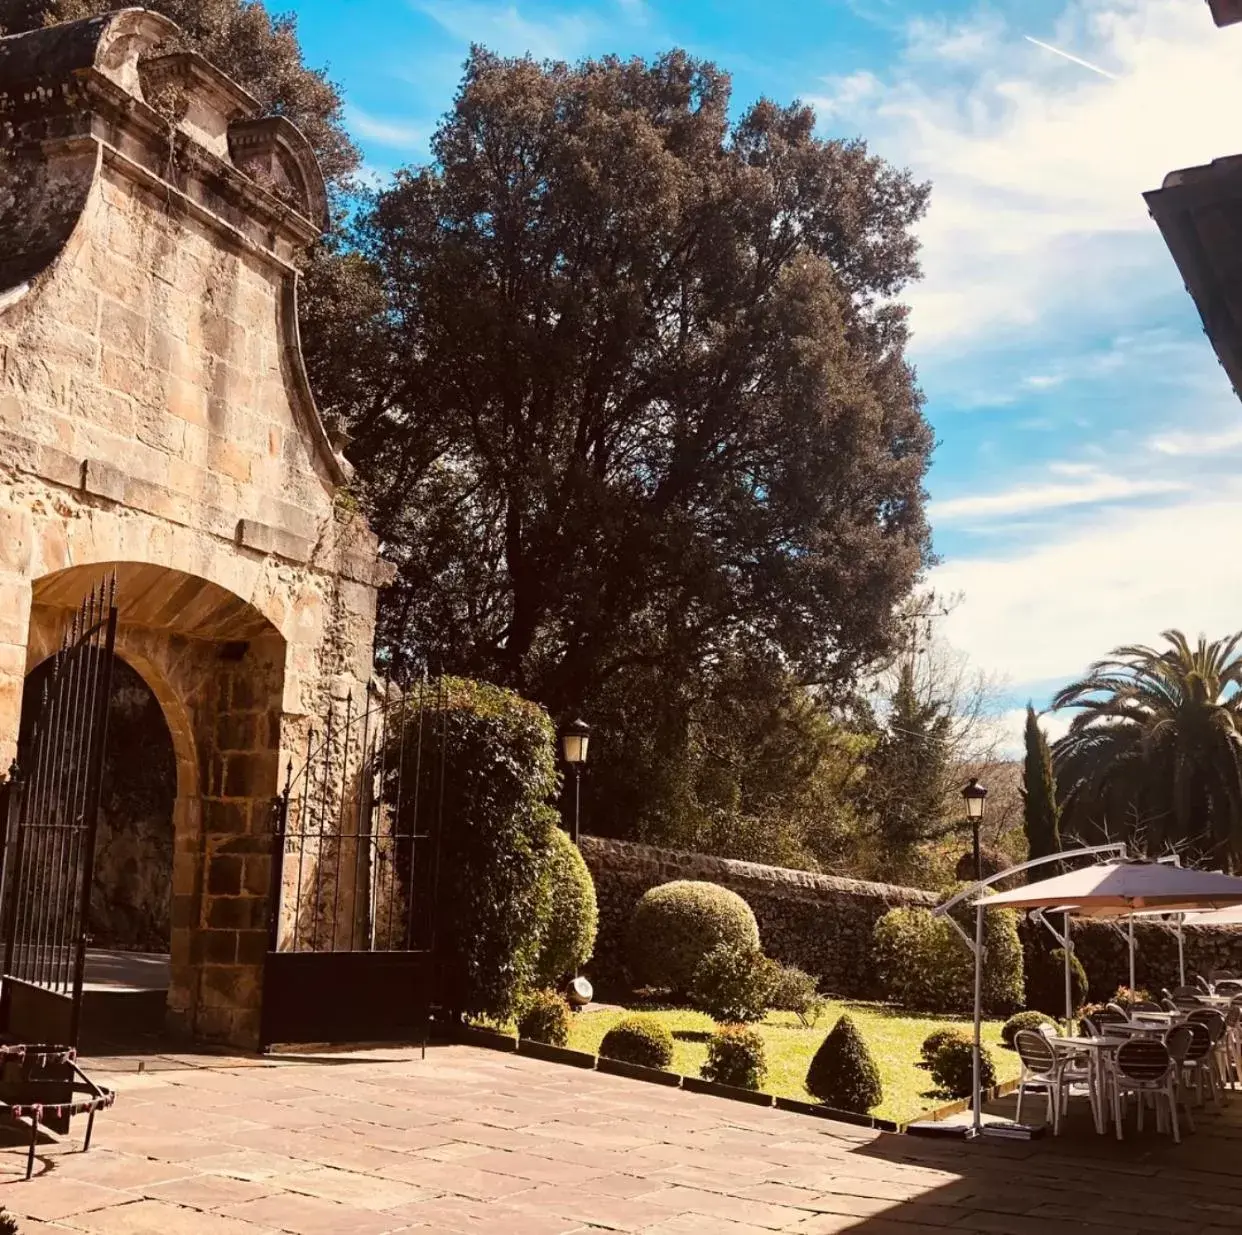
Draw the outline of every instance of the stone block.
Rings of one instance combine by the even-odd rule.
[[[238,931],[237,938],[237,963],[248,965],[262,965],[270,946],[269,933],[265,930]]]
[[[34,542],[34,522],[30,511],[15,507],[0,508],[0,572],[10,572],[24,575],[29,572]]]
[[[209,859],[207,875],[207,890],[210,895],[235,896],[240,894],[242,890],[243,863],[241,857],[215,855]]]
[[[113,300],[104,299],[100,315],[100,338],[105,348],[110,348],[121,354],[141,359],[146,351],[147,320],[144,315],[125,305]]]
[[[124,472],[111,464],[95,459],[87,459],[82,466],[82,490],[92,496],[119,503],[123,501],[125,497],[127,478]]]

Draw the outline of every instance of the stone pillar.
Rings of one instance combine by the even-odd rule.
[[[0,775],[5,775],[16,757],[27,656],[32,593],[29,577],[33,521],[29,512],[19,508],[0,509]]]

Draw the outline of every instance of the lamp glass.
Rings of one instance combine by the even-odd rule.
[[[565,762],[575,764],[586,762],[589,739],[588,735],[572,733],[562,734],[562,749]]]
[[[966,805],[967,817],[971,819],[978,819],[983,817],[985,804],[985,798],[981,795],[978,796],[973,795],[965,797]]]

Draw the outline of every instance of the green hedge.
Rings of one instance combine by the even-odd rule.
[[[942,1091],[954,1098],[970,1097],[973,1092],[973,1040],[964,1042],[947,1041],[937,1053],[931,1067],[932,1077]],[[994,1061],[988,1048],[984,1045],[980,1052],[980,1086],[983,1091],[993,1088],[998,1082]]]
[[[655,1018],[637,1015],[623,1018],[604,1035],[599,1050],[600,1056],[651,1068],[665,1069],[671,1064],[674,1052],[674,1043],[669,1029]]]
[[[805,1083],[808,1092],[825,1104],[843,1111],[865,1114],[882,1100],[882,1088],[878,1067],[854,1021],[848,1014],[843,1014],[829,1033],[811,1061]]]
[[[572,1013],[565,998],[554,991],[542,990],[535,992],[523,1001],[524,1005],[518,1020],[518,1033],[520,1038],[560,1047],[568,1046]]]
[[[448,678],[421,718],[424,731],[444,736],[444,760],[421,757],[416,743],[406,745],[404,765],[399,768],[398,736],[403,726],[391,722],[390,776],[402,776],[407,811],[419,796],[444,793],[439,847],[435,976],[437,1000],[448,1012],[504,1020],[512,1017],[519,997],[533,985],[539,941],[548,912],[546,870],[557,824],[557,814],[548,803],[558,786],[554,727],[543,709],[505,689],[464,679]],[[413,814],[401,822],[410,831]]]
[[[759,949],[760,943],[758,926],[753,911],[739,895],[715,883],[681,880],[650,888],[635,905],[629,925],[627,951],[632,979],[637,985],[667,989],[682,995],[690,989],[696,971],[706,955],[721,943],[740,948]]]
[[[743,1025],[724,1025],[709,1040],[707,1059],[701,1070],[701,1076],[710,1081],[739,1088],[759,1090],[767,1073],[764,1040],[755,1030]]]
[[[973,1012],[974,988],[974,957],[950,922],[922,908],[901,908],[888,911],[876,924],[873,933],[873,957],[879,994],[911,1010],[966,1015]],[[988,1016],[1007,1015],[1022,1007],[1024,996],[1023,956],[1014,912],[994,909],[985,916],[986,961],[983,978],[983,1009]],[[973,937],[973,923],[968,932]]]
[[[548,906],[536,963],[536,981],[554,988],[577,974],[591,958],[598,929],[598,909],[594,882],[579,849],[562,829],[556,828],[552,835],[552,844],[547,865],[545,894]]]
[[[1064,950],[1060,948],[1034,950],[1027,955],[1026,1002],[1028,1008],[1058,1019],[1065,1016]],[[1075,1015],[1086,1004],[1089,992],[1087,975],[1076,955],[1071,957],[1071,993]]]

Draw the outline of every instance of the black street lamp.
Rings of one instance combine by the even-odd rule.
[[[561,736],[562,753],[564,761],[573,767],[575,784],[574,797],[574,811],[571,832],[571,838],[576,846],[579,842],[580,804],[580,776],[582,764],[586,763],[590,732],[590,726],[580,719],[572,722],[565,727]]]
[[[962,789],[961,794],[965,803],[966,815],[972,826],[973,832],[973,860],[975,882],[982,881],[982,867],[980,837],[980,832],[988,791],[977,779],[972,777]]]

